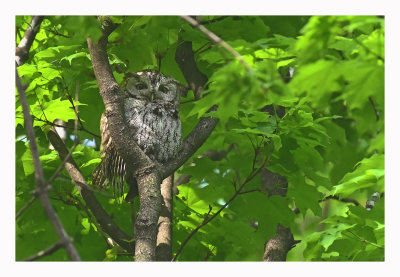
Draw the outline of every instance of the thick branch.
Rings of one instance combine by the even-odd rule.
[[[135,251],[135,261],[150,261],[155,260],[156,239],[158,218],[161,208],[161,196],[160,187],[161,179],[155,164],[139,147],[132,138],[132,129],[128,127],[127,121],[125,119],[123,96],[121,91],[113,76],[108,59],[107,52],[108,35],[118,26],[112,23],[108,18],[103,18],[102,27],[103,34],[99,39],[98,43],[94,43],[91,38],[87,39],[88,46],[91,57],[93,68],[98,84],[101,96],[105,105],[105,112],[108,122],[108,127],[114,146],[125,162],[128,175],[133,173],[136,178],[138,186],[140,201],[140,206],[134,229],[136,242]]]
[[[43,170],[42,169],[39,158],[39,152],[37,147],[36,142],[32,121],[29,108],[24,90],[16,69],[16,83],[18,91],[20,102],[23,110],[24,120],[24,125],[26,129],[28,138],[33,160],[35,171],[35,181],[38,188],[38,196],[41,202],[45,212],[47,216],[53,225],[58,235],[60,242],[66,249],[68,255],[72,260],[79,261],[80,259],[79,255],[76,250],[73,244],[71,239],[66,232],[61,221],[53,208],[47,194],[49,187],[44,178]]]
[[[278,224],[275,236],[271,238],[265,243],[264,254],[264,261],[286,261],[286,257],[289,250],[293,248],[299,241],[295,241],[291,232],[290,228],[286,228],[279,224]],[[288,184],[286,178],[276,173],[270,171],[266,168],[263,168],[260,173],[263,187],[267,190],[269,196],[275,195],[279,195],[285,197],[287,192]]]
[[[29,57],[29,50],[32,44],[42,22],[44,18],[44,16],[33,16],[31,20],[30,24],[25,32],[24,36],[16,49],[15,59],[18,66],[22,65]]]
[[[67,157],[69,152],[61,139],[53,129],[48,132],[48,138],[54,148],[58,153],[62,161],[65,161],[65,168],[77,187],[82,197],[102,228],[112,239],[129,252],[133,252],[134,244],[131,237],[121,230],[114,222],[100,204],[92,191],[87,189],[88,186],[83,176],[72,157]]]
[[[194,129],[185,139],[183,143],[182,148],[178,157],[173,161],[160,170],[160,174],[162,178],[165,178],[172,174],[175,171],[195,153],[206,140],[208,138],[218,122],[218,119],[210,117],[201,118],[201,119]],[[209,111],[215,111],[217,108],[217,106],[213,106]]]
[[[132,171],[137,179],[141,206],[135,224],[135,235],[136,241],[135,256],[135,260],[139,261],[154,260],[155,256],[157,225],[159,215],[161,208],[161,199],[160,186],[161,180],[169,176],[193,155],[208,137],[217,124],[218,120],[210,117],[202,118],[190,135],[184,140],[182,149],[178,158],[163,168],[159,165],[151,161],[140,149],[134,141],[129,138],[133,137],[124,117],[124,108],[122,94],[113,76],[108,60],[106,49],[108,40],[108,35],[118,26],[105,19],[102,26],[103,34],[99,39],[98,43],[94,43],[90,37],[87,41],[89,50],[92,60],[93,67],[101,95],[105,104],[106,113],[110,133],[115,146],[126,163],[128,175]],[[206,81],[206,77],[195,75],[200,73],[197,68],[197,73],[190,76],[185,76],[190,84],[195,84],[194,88],[202,89]],[[192,76],[196,76],[196,81],[191,80]],[[193,51],[189,51],[189,55],[193,56]],[[216,106],[209,110],[216,110]]]
[[[156,257],[157,261],[171,261],[172,257],[172,197],[173,175],[163,180],[161,187],[161,193],[163,198],[163,202],[161,208],[161,212],[158,223],[157,245],[156,252]]]
[[[199,99],[204,86],[207,82],[207,78],[198,68],[195,62],[193,49],[192,48],[192,42],[188,41],[181,42],[179,39],[177,48],[175,54],[175,61],[179,66],[184,76],[187,81],[190,88],[194,93],[195,99]]]
[[[124,117],[124,107],[122,93],[118,85],[115,80],[109,64],[106,50],[107,38],[101,37],[97,45],[89,37],[87,41],[92,61],[94,71],[102,98],[105,105],[105,113],[108,121],[108,126],[114,145],[126,163],[127,171],[133,173],[137,169],[154,165],[152,161],[144,154],[136,143],[131,139],[132,135]]]
[[[265,245],[264,257],[264,261],[286,261],[287,254],[291,248],[293,248],[297,241],[295,241],[291,232],[289,228],[284,228],[282,225],[278,224],[276,233],[275,237],[269,239]]]
[[[149,171],[142,174],[137,175],[137,181],[139,190],[140,204],[139,212],[134,227],[134,231],[136,243],[135,250],[135,261],[154,261],[156,257],[156,246],[158,226],[158,221],[161,210],[161,203],[162,199],[160,189],[161,180],[159,176],[156,172]]]

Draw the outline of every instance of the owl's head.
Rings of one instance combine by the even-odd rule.
[[[121,86],[127,97],[132,98],[143,100],[150,102],[159,103],[163,103],[168,102],[172,104],[177,107],[179,106],[179,97],[186,91],[186,87],[171,77],[166,76],[161,73],[157,71],[151,70],[145,70],[134,73],[127,73]]]

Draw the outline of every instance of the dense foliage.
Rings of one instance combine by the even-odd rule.
[[[185,173],[191,176],[190,181],[179,186],[173,201],[173,253],[177,251],[189,234],[205,219],[216,213],[237,192],[237,185],[247,182],[240,194],[206,225],[199,229],[183,248],[177,260],[184,261],[262,261],[265,242],[275,235],[277,224],[289,227],[296,240],[301,240],[288,254],[287,260],[358,261],[384,260],[384,18],[372,16],[231,16],[227,17],[205,16],[200,21],[212,32],[219,36],[242,56],[251,71],[219,45],[212,44],[206,36],[179,17],[151,16],[117,17],[111,19],[121,25],[110,35],[108,53],[116,81],[122,81],[124,72],[141,70],[147,68],[158,69],[182,82],[186,82],[174,58],[179,36],[186,41],[192,41],[197,65],[208,78],[208,87],[200,100],[194,101],[193,92],[182,98],[180,116],[185,137],[212,106],[217,104],[219,109],[211,114],[220,121],[204,145],[176,173],[175,180]],[[80,123],[77,136],[81,142],[71,154],[90,185],[93,171],[99,161],[99,120],[104,108],[95,79],[86,41],[88,36],[97,39],[101,35],[97,17],[54,16],[45,18],[30,50],[30,59],[17,70],[25,83],[42,165],[47,179],[51,177],[61,161],[56,152],[50,148],[46,134],[56,118],[68,123],[66,144],[70,149],[74,142],[74,106],[78,106]],[[109,247],[102,232],[65,170],[51,184],[50,199],[83,260],[132,260],[131,256],[119,255],[122,249]],[[16,260],[22,260],[55,243],[57,236],[39,202],[35,201],[16,221]],[[16,95],[16,212],[31,199],[35,185],[32,158],[25,132],[21,105]],[[129,204],[98,194],[97,198],[121,228],[128,234],[133,234]],[[288,185],[286,195],[272,195],[267,191],[259,174],[253,174],[266,156],[268,170],[283,176]],[[16,45],[20,41],[30,21],[30,16],[17,16],[16,21]],[[67,260],[66,251],[59,250],[40,260]],[[376,191],[380,195],[372,208],[366,208],[366,203]],[[224,154],[217,158],[210,158],[210,150]],[[272,181],[277,188],[282,185],[282,177]],[[273,109],[269,113],[264,109],[268,104]]]

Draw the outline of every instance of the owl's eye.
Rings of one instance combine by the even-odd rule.
[[[136,89],[141,90],[148,88],[147,87],[145,84],[141,83],[140,83],[136,85]]]
[[[164,86],[163,86],[159,88],[160,91],[164,93],[167,93],[168,92],[168,88]]]

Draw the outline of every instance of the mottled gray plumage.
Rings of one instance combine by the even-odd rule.
[[[125,99],[125,117],[129,125],[134,131],[133,138],[138,145],[151,159],[164,164],[178,155],[182,141],[181,122],[179,116],[179,97],[186,90],[184,86],[172,78],[166,76],[159,72],[150,70],[146,70],[135,73],[129,73],[125,75],[125,78],[121,86]],[[108,130],[107,119],[103,112],[100,123],[100,129],[102,138],[101,151],[102,161],[96,169],[93,175],[93,184],[102,187],[109,185],[113,186],[115,197],[123,192],[123,186],[125,179],[131,187],[131,191],[127,194],[137,195],[137,190],[136,183],[132,176],[126,176],[125,163],[116,150]]]

